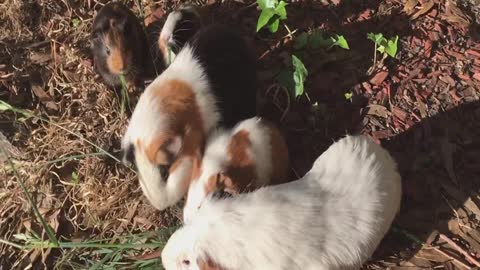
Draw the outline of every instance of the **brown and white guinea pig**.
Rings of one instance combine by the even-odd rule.
[[[127,82],[129,86],[140,85],[145,76],[150,72],[149,68],[151,64],[150,54],[146,36],[142,26],[133,12],[121,3],[117,2],[111,2],[102,7],[95,16],[93,23],[93,29],[91,35],[91,49],[93,56],[95,69],[102,77],[107,84],[113,87],[117,87],[121,86],[120,74],[124,74]]]
[[[363,263],[369,259],[390,227],[400,207],[401,197],[401,180],[396,164],[388,152],[365,136],[348,136],[335,143],[317,159],[308,173],[299,180],[279,185],[267,186],[251,192],[237,195],[229,198],[217,199],[211,196],[204,202],[195,217],[172,235],[162,251],[162,262],[166,270],[246,270],[349,270],[360,269]]]
[[[169,14],[163,26],[158,39],[158,46],[166,64],[170,64],[178,53],[188,41],[190,41],[203,25],[202,18],[197,7],[192,5],[182,5],[179,9],[174,11]]]
[[[188,222],[197,211],[205,199],[212,194],[220,197],[224,195],[241,193],[251,191],[267,185],[283,183],[287,181],[289,166],[288,149],[286,143],[279,130],[266,120],[258,117],[254,117],[243,121],[230,130],[220,131],[209,139],[205,152],[200,164],[196,162],[194,166],[193,174],[183,212],[184,221]]]
[[[140,184],[145,195],[156,208],[161,210],[176,203],[186,194],[192,174],[193,159],[202,156],[206,141],[210,133],[219,126],[231,127],[239,121],[256,116],[256,61],[242,36],[224,26],[212,25],[199,30],[191,42],[187,43],[170,66],[148,86],[139,98],[122,141],[123,160],[135,165],[138,171]]]

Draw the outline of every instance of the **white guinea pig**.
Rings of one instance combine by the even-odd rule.
[[[166,270],[187,269],[258,270],[330,270],[359,269],[372,254],[388,230],[400,206],[401,196],[401,179],[394,161],[386,151],[365,136],[348,136],[335,143],[317,159],[312,168],[305,176],[294,182],[273,186],[268,186],[255,191],[224,199],[209,198],[204,203],[192,220],[174,233],[162,251],[162,261]]]
[[[233,129],[219,131],[209,140],[201,164],[195,164],[184,209],[184,222],[188,222],[197,211],[208,195],[216,194],[220,196],[225,193],[234,194],[252,191],[266,185],[285,183],[288,175],[289,165],[288,149],[286,143],[279,130],[271,123],[258,117],[254,117],[240,122]]]

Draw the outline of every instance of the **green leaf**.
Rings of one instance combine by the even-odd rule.
[[[280,18],[281,20],[285,20],[287,17],[287,12],[285,7],[287,6],[287,3],[283,1],[280,1],[278,5],[278,6],[275,7],[275,14],[277,14]]]
[[[317,49],[321,47],[326,48],[332,46],[332,40],[329,38],[325,38],[325,36],[323,32],[321,31],[316,31],[314,32],[313,32],[310,38],[310,45],[313,49]]]
[[[294,49],[298,49],[296,50],[302,49],[307,45],[308,41],[308,34],[306,32],[302,32],[295,40],[294,46],[293,44]]]
[[[332,37],[332,41],[335,42],[330,46],[338,46],[344,49],[349,50],[349,46],[347,40],[341,35],[335,35],[335,37]]]
[[[388,40],[387,45],[385,50],[387,54],[391,56],[393,58],[395,58],[397,52],[398,46],[397,47],[398,39],[400,37],[396,36],[395,39],[392,39]]]
[[[74,184],[78,184],[78,173],[77,173],[74,171],[71,176],[72,176],[72,181]]]
[[[0,101],[0,111],[4,111],[13,110],[13,107],[9,104],[1,100]]]
[[[293,77],[295,84],[295,98],[304,94],[304,84],[305,80],[308,75],[308,72],[302,61],[294,55],[292,55],[292,62],[295,69],[294,72]]]
[[[377,48],[377,52],[378,51],[383,54],[384,52],[385,54],[385,46],[381,45],[380,44]]]
[[[367,38],[371,40],[377,44],[377,45],[381,43],[381,42],[384,38],[382,33],[376,34],[372,33],[368,33],[367,36]]]
[[[257,30],[257,32],[266,25],[267,25],[269,21],[275,14],[274,10],[271,8],[265,8],[267,9],[263,9],[258,19],[257,26],[256,32]]]
[[[72,21],[72,23],[75,28],[79,26],[81,22],[79,18],[73,18]]]
[[[256,0],[257,4],[259,5],[262,10],[266,8],[273,8],[277,5],[278,1],[279,0]]]
[[[344,94],[345,98],[350,101],[352,100],[353,94],[354,93],[348,92]]]
[[[268,27],[271,33],[274,33],[278,31],[280,20],[281,19],[277,18],[268,26],[270,27]]]
[[[19,233],[21,234],[15,234],[12,236],[18,240],[20,240],[27,241],[31,239],[31,237],[23,233]]]

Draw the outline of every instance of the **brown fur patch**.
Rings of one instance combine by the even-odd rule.
[[[267,122],[266,124],[269,128],[270,144],[271,144],[272,170],[271,180],[270,184],[278,184],[287,182],[290,165],[288,149],[284,138],[278,129],[271,124]]]
[[[193,90],[187,83],[179,80],[171,80],[166,82],[154,92],[154,96],[158,101],[158,106],[162,114],[168,115],[170,119],[169,131],[158,135],[146,148],[145,152],[150,161],[154,164],[167,164],[170,162],[166,148],[174,136],[180,136],[182,139],[182,145],[178,155],[170,168],[170,174],[179,166],[181,157],[197,158],[202,155],[205,142],[205,133],[203,121],[195,97]]]
[[[227,150],[230,160],[229,165],[224,172],[228,179],[223,179],[224,181],[225,188],[239,192],[248,191],[255,187],[251,186],[255,181],[256,177],[256,170],[254,162],[251,158],[247,150],[251,148],[251,143],[248,132],[243,129],[232,136],[229,144]]]

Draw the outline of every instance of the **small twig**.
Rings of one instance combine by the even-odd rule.
[[[290,105],[291,107],[290,100],[290,95],[288,91],[285,87],[280,86],[276,84],[273,84],[266,90],[265,95],[267,96],[270,92],[270,91],[274,89],[276,90],[274,96],[276,98],[279,91],[280,90],[284,90],[282,91],[286,94],[287,100],[287,106],[283,111],[280,121],[283,121],[286,116],[290,110]],[[282,109],[280,105],[274,104],[281,109]]]
[[[262,54],[258,59],[259,60],[263,59],[265,57],[279,47],[282,43],[285,38],[288,37],[291,39],[292,39],[293,34],[294,34],[299,30],[297,29],[294,30],[290,32],[286,35],[280,38],[280,40],[276,42],[274,46],[268,49],[263,53]]]
[[[459,252],[471,263],[478,267],[480,267],[480,263],[460,247],[452,240],[447,237],[447,236],[443,234],[439,234],[439,238],[445,241]]]
[[[369,69],[368,73],[371,74],[374,70],[376,66],[377,60],[377,42],[375,42],[374,49],[374,55],[373,64],[371,68]]]

